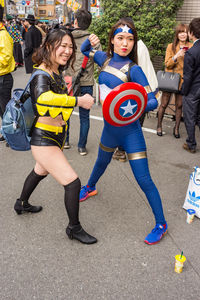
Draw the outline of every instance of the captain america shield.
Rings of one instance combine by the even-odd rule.
[[[108,94],[103,103],[103,115],[106,121],[110,124],[116,126],[124,126],[136,121],[140,117],[144,111],[146,107],[147,103],[147,95],[146,91],[142,85],[135,83],[129,82],[120,85],[116,87]]]

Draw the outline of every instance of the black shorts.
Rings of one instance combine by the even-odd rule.
[[[31,145],[38,146],[57,146],[61,149],[62,149],[65,143],[66,137],[66,133],[65,129],[66,127],[64,124],[63,128],[63,132],[61,133],[56,134],[56,133],[45,130],[40,129],[35,127],[33,130],[31,140]]]

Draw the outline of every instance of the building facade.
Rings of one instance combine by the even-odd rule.
[[[177,20],[178,22],[182,22],[186,24],[189,24],[192,19],[196,17],[200,17],[200,0],[184,0],[184,3],[180,10],[178,11],[177,16]]]
[[[54,20],[56,18],[55,1],[53,0],[35,0],[36,4],[35,12],[35,16],[37,19],[44,20]]]

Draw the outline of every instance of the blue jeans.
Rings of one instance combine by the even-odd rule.
[[[78,146],[80,148],[85,148],[87,143],[87,139],[90,126],[90,121],[89,116],[90,110],[85,109],[81,107],[79,107],[79,112],[80,126],[80,130]],[[81,86],[81,95],[83,95],[88,94],[93,95],[93,86]],[[69,142],[69,130],[70,124],[69,119],[67,123],[68,125],[66,142]]]
[[[85,148],[87,143],[87,139],[90,126],[90,121],[89,116],[90,110],[85,109],[81,107],[79,107],[79,111],[80,127],[80,131],[79,138],[78,147],[83,148]],[[81,86],[81,95],[83,95],[88,94],[93,95],[93,86]]]

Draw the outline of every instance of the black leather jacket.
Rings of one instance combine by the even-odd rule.
[[[63,77],[61,73],[59,75],[54,73],[53,72],[53,76],[49,77],[48,75],[44,74],[39,74],[34,77],[30,84],[30,92],[34,111],[37,116],[50,116],[53,118],[57,117],[60,114],[62,114],[63,120],[67,121],[69,118],[73,110],[77,103],[76,97],[70,96],[67,95],[67,89],[66,84]],[[35,68],[34,72],[37,70]]]

